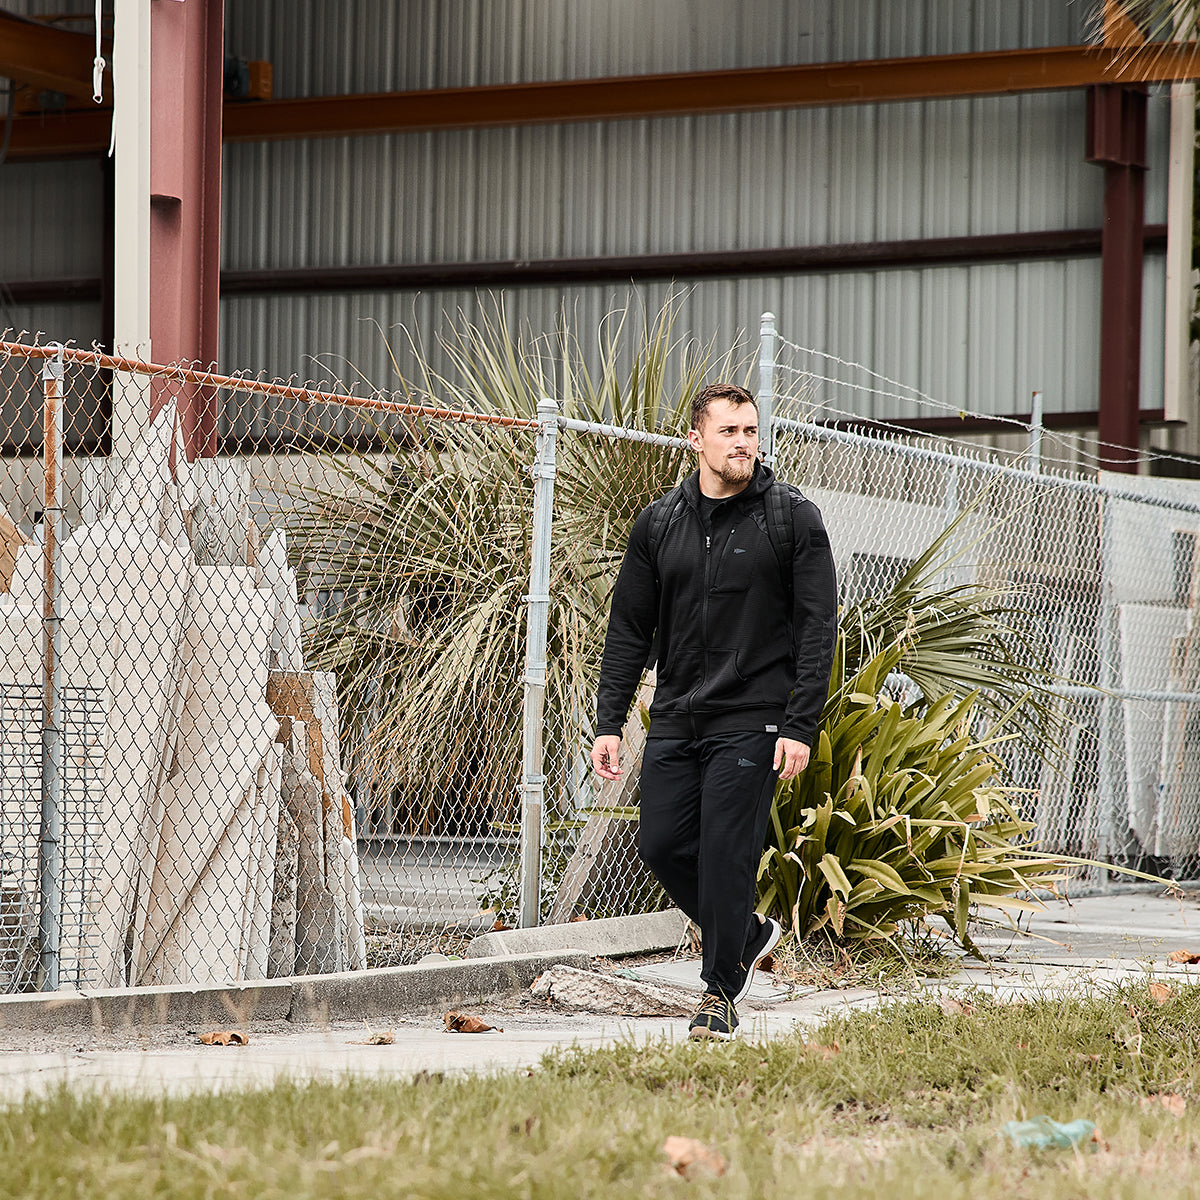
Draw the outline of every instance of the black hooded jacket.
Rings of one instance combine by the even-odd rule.
[[[651,713],[650,737],[692,738],[730,732],[767,731],[811,745],[826,697],[836,635],[836,583],[829,541],[818,508],[789,486],[794,537],[791,613],[778,558],[768,536],[764,495],[773,482],[773,473],[759,462],[747,488],[712,509],[711,532],[706,533],[700,513],[699,472],[683,482],[684,506],[662,533],[656,562],[651,560],[649,533],[653,504],[643,511],[634,523],[613,595],[598,692],[596,735],[620,735],[657,632],[657,682]]]

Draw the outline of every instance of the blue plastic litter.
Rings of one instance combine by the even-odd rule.
[[[1019,1147],[1043,1149],[1058,1148],[1070,1149],[1087,1142],[1096,1130],[1095,1123],[1085,1119],[1079,1119],[1066,1123],[1059,1123],[1044,1114],[1026,1121],[1008,1121],[1001,1130]]]

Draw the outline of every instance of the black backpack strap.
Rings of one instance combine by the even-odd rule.
[[[658,571],[658,556],[664,535],[677,514],[686,503],[681,483],[652,504],[647,536],[649,552],[657,577]]]
[[[775,480],[766,493],[764,499],[767,533],[778,562],[789,614],[793,603],[793,562],[795,547],[794,525],[792,520],[793,490],[788,484]]]
[[[654,502],[651,506],[649,526],[647,531],[648,549],[656,580],[660,582],[659,567],[659,553],[665,534],[676,517],[687,504],[681,483]],[[647,671],[655,668],[659,655],[660,631],[656,628],[646,664]]]

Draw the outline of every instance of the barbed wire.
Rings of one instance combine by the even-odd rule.
[[[905,425],[902,419],[888,418],[885,422],[866,416],[862,412],[840,407],[831,400],[819,398],[812,390],[798,396],[783,395],[781,399],[809,412],[815,417],[826,415],[831,418],[870,427],[873,435],[893,435],[934,441],[968,457],[994,457],[1008,464],[1019,463],[1032,455],[1032,446],[1010,449],[930,430]],[[1081,475],[1080,458],[1086,454],[1083,448],[1044,430],[1043,435],[1065,449],[1069,456],[1063,457],[1048,452],[1043,442],[1040,457],[1043,470],[1048,467],[1073,475]],[[894,395],[833,379],[784,367],[808,381],[816,380],[888,397]],[[1030,432],[1027,427],[1019,427],[1019,431],[1027,437]]]
[[[810,370],[784,362],[775,362],[776,369],[814,383],[824,383],[889,400],[897,400],[967,419],[974,419],[1011,427],[1011,432],[1030,436],[1040,429],[1034,423],[999,414],[982,412],[940,400],[916,388],[875,371],[864,364],[845,359],[833,354],[800,345],[780,335],[779,343],[790,350],[822,359],[861,373],[902,391],[891,391]],[[1113,459],[1092,449],[1120,451],[1122,460],[1140,465],[1163,461],[1175,462],[1194,469],[1198,464],[1196,458],[1153,447],[1148,450],[1127,447],[1091,436],[1067,435],[1042,425],[1040,431],[1043,442],[1041,449],[1042,460],[1065,464],[1071,469],[1111,469]],[[933,437],[954,445],[979,446],[974,442],[965,442],[949,434],[905,426],[902,418],[877,419],[852,410],[842,409],[827,401],[816,401],[816,405],[833,415],[868,423],[882,423],[912,435],[926,438]],[[1071,458],[1047,457],[1047,440],[1069,453]],[[993,447],[998,453],[1009,455],[1019,452]]]

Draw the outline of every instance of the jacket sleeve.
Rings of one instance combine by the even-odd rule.
[[[603,652],[597,701],[596,736],[621,735],[651,648],[659,614],[659,587],[656,570],[650,556],[649,539],[650,508],[646,508],[634,523],[612,597],[609,623]]]
[[[795,677],[780,735],[812,746],[827,696],[837,633],[837,590],[834,565],[829,539],[818,508],[806,499],[793,506],[794,551],[793,562],[793,644],[795,655]]]

